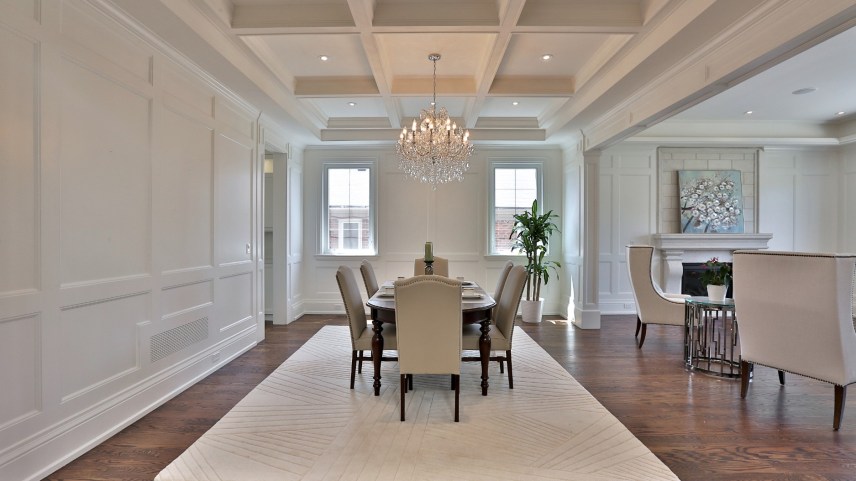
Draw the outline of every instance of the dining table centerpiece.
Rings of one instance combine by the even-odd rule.
[[[543,306],[543,299],[541,295],[541,285],[549,283],[550,271],[556,272],[561,266],[560,262],[544,259],[547,253],[550,236],[555,232],[560,232],[558,228],[552,219],[559,217],[551,210],[543,214],[538,214],[538,202],[535,198],[530,210],[514,215],[514,224],[509,239],[513,239],[511,251],[521,251],[526,257],[527,261],[526,266],[527,278],[525,286],[525,299],[520,301],[523,321],[529,323],[540,323]]]
[[[705,269],[700,276],[701,282],[706,285],[709,299],[719,302],[723,301],[732,278],[732,271],[731,266],[727,263],[719,261],[717,257],[713,257],[704,263]]]

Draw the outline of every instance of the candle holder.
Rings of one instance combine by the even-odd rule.
[[[425,271],[424,269],[425,275],[432,275],[434,274],[433,265],[434,260],[425,260]]]

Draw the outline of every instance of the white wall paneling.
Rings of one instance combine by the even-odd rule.
[[[483,146],[477,148],[463,182],[440,185],[437,190],[406,177],[398,168],[397,159],[392,148],[308,148],[305,152],[305,182],[306,186],[304,216],[305,227],[304,244],[315,252],[304,257],[304,306],[307,313],[344,313],[340,295],[335,282],[335,271],[339,265],[348,265],[356,269],[363,257],[317,256],[320,215],[320,191],[322,166],[325,161],[361,160],[370,159],[378,162],[378,222],[379,254],[369,258],[380,281],[413,274],[413,259],[423,256],[426,240],[434,242],[435,254],[450,259],[450,276],[462,276],[475,280],[492,292],[495,286],[497,271],[509,258],[519,264],[523,259],[518,256],[487,256],[487,217],[488,161],[536,159],[544,162],[544,177],[545,207],[560,216],[558,223],[564,235],[561,190],[562,168],[561,151],[556,148],[507,148]],[[543,290],[546,314],[565,313],[568,299],[561,294],[562,278],[559,274]],[[550,258],[562,260],[562,244],[558,235],[551,247]],[[570,235],[576,227],[570,226]]]
[[[0,392],[0,479],[40,479],[254,345],[261,337],[261,248],[261,160],[257,143],[258,112],[179,56],[99,1],[0,1],[0,126],[0,266],[0,384],[15,387]]]
[[[567,150],[563,152],[563,225],[567,227],[562,236],[562,247],[563,257],[561,275],[561,313],[572,322],[577,303],[581,301],[578,296],[581,279],[580,275],[582,263],[582,239],[580,226],[583,215],[583,158],[578,145],[576,150]]]
[[[839,251],[840,229],[846,228],[840,217],[842,209],[846,209],[846,174],[842,176],[841,155],[837,149],[821,148],[766,148],[760,158],[759,198],[761,215],[760,228],[765,232],[772,232],[774,236],[769,243],[770,249],[783,250],[832,252]]]

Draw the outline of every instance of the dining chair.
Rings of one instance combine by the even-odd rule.
[[[508,363],[508,373],[509,389],[513,389],[512,352],[512,339],[517,311],[526,281],[526,271],[524,266],[518,265],[510,269],[494,310],[493,321],[495,328],[490,330],[491,344],[491,351],[504,351],[505,355],[490,356],[490,360],[499,362],[500,372],[504,373],[504,363]],[[462,345],[464,350],[479,350],[480,324],[468,324],[463,327]],[[465,357],[467,361],[480,361],[480,357]]]
[[[396,324],[398,337],[398,353],[401,388],[401,421],[405,421],[405,395],[408,389],[408,382],[414,374],[451,374],[455,394],[454,421],[459,422],[460,373],[461,361],[462,312],[462,281],[436,275],[426,275],[395,281]]]
[[[363,351],[371,351],[374,332],[368,325],[364,307],[356,279],[352,269],[346,266],[340,266],[336,273],[336,278],[345,309],[349,322],[352,348],[350,380],[350,389],[354,389],[357,364],[359,360],[359,372],[362,373],[362,361],[372,361],[371,356],[365,356]],[[383,330],[384,349],[397,350],[397,342],[396,329],[394,325],[388,324]],[[392,361],[398,359],[389,357],[381,358],[385,361]]]
[[[434,274],[445,277],[449,277],[448,259],[436,256],[432,265]],[[424,257],[421,257],[414,260],[414,276],[425,275],[425,266]]]
[[[499,304],[503,289],[507,279],[509,273],[514,265],[512,261],[507,261],[503,267],[500,273],[495,289],[493,298],[497,304]],[[492,309],[495,315],[496,308]]]
[[[379,286],[372,266],[367,260],[362,260],[360,267],[360,271],[364,282],[368,297],[371,298],[379,290]]]
[[[852,321],[853,316],[852,297],[854,277],[856,270],[856,255],[763,251],[735,251],[733,258],[734,299],[741,347],[741,398],[745,398],[748,392],[751,368],[756,364],[834,384],[833,430],[839,430],[843,417],[847,386],[856,382],[856,335]],[[784,385],[784,376],[780,374],[779,381]]]
[[[685,326],[685,295],[679,294],[665,294],[654,283],[652,272],[652,260],[654,247],[645,245],[628,245],[626,249],[626,261],[636,307],[637,317],[636,336],[639,337],[638,348],[641,348],[645,340],[648,324]]]

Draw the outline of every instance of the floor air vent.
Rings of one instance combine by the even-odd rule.
[[[154,335],[151,339],[151,362],[155,362],[188,346],[208,338],[208,318],[207,316]]]

